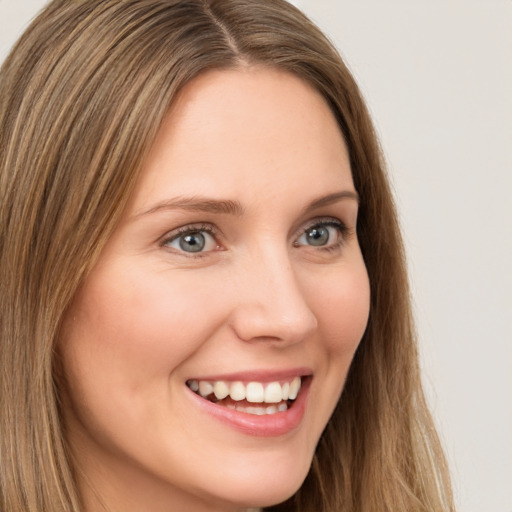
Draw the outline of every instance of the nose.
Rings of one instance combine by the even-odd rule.
[[[307,302],[307,291],[302,288],[287,251],[260,251],[255,255],[244,262],[240,262],[239,276],[236,280],[236,305],[232,312],[230,320],[231,326],[240,339],[247,342],[268,341],[286,345],[297,343],[307,338],[317,329],[318,323],[317,318]]]

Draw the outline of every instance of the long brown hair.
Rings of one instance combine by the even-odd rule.
[[[0,368],[0,509],[11,512],[79,512],[80,504],[59,415],[59,396],[56,384],[54,348],[62,318],[79,285],[89,271],[123,211],[146,154],[178,90],[204,70],[259,64],[286,70],[304,79],[323,95],[337,119],[348,146],[354,182],[361,199],[357,233],[371,282],[371,309],[368,327],[351,367],[342,397],[319,443],[309,475],[296,496],[271,510],[345,512],[454,511],[444,457],[422,392],[402,244],[397,219],[376,136],[358,88],[334,47],[303,14],[283,0],[55,0],[37,17],[13,49],[0,71]]]

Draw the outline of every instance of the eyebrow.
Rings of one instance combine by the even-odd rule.
[[[217,214],[229,214],[239,216],[243,215],[245,210],[239,201],[235,200],[218,200],[199,196],[185,197],[180,197],[175,198],[159,202],[148,210],[137,214],[133,217],[139,217],[145,215],[154,213],[163,210],[180,210],[193,211]]]
[[[228,214],[238,216],[242,216],[246,210],[238,200],[218,200],[200,196],[184,197],[180,196],[160,202],[143,212],[135,214],[133,218],[137,218],[157,212],[169,210],[182,210],[218,214]],[[359,195],[354,191],[345,190],[333,193],[314,200],[303,209],[303,215],[317,209],[337,202],[346,199],[354,200],[359,203]]]
[[[309,205],[305,207],[303,213],[305,214],[317,209],[323,207],[327,206],[345,199],[350,199],[356,201],[358,205],[360,201],[359,195],[354,191],[348,190],[344,190],[327,195],[313,201]]]

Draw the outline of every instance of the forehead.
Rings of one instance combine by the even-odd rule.
[[[209,71],[190,82],[180,93],[171,107],[143,168],[133,203],[135,208],[143,207],[146,202],[167,194],[204,195],[218,194],[223,197],[235,197],[240,200],[249,199],[256,194],[302,193],[321,194],[329,187],[353,188],[347,149],[336,120],[323,97],[307,83],[290,73],[263,67],[250,67],[241,69]]]

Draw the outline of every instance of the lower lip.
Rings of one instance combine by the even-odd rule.
[[[309,394],[310,384],[312,379],[310,377],[303,380],[300,391],[296,399],[289,407],[287,411],[279,412],[269,415],[255,415],[246,413],[226,408],[228,407],[218,405],[203,398],[189,389],[190,393],[195,402],[203,411],[238,431],[251,436],[268,437],[279,436],[284,435],[296,429],[300,424],[304,415]]]

